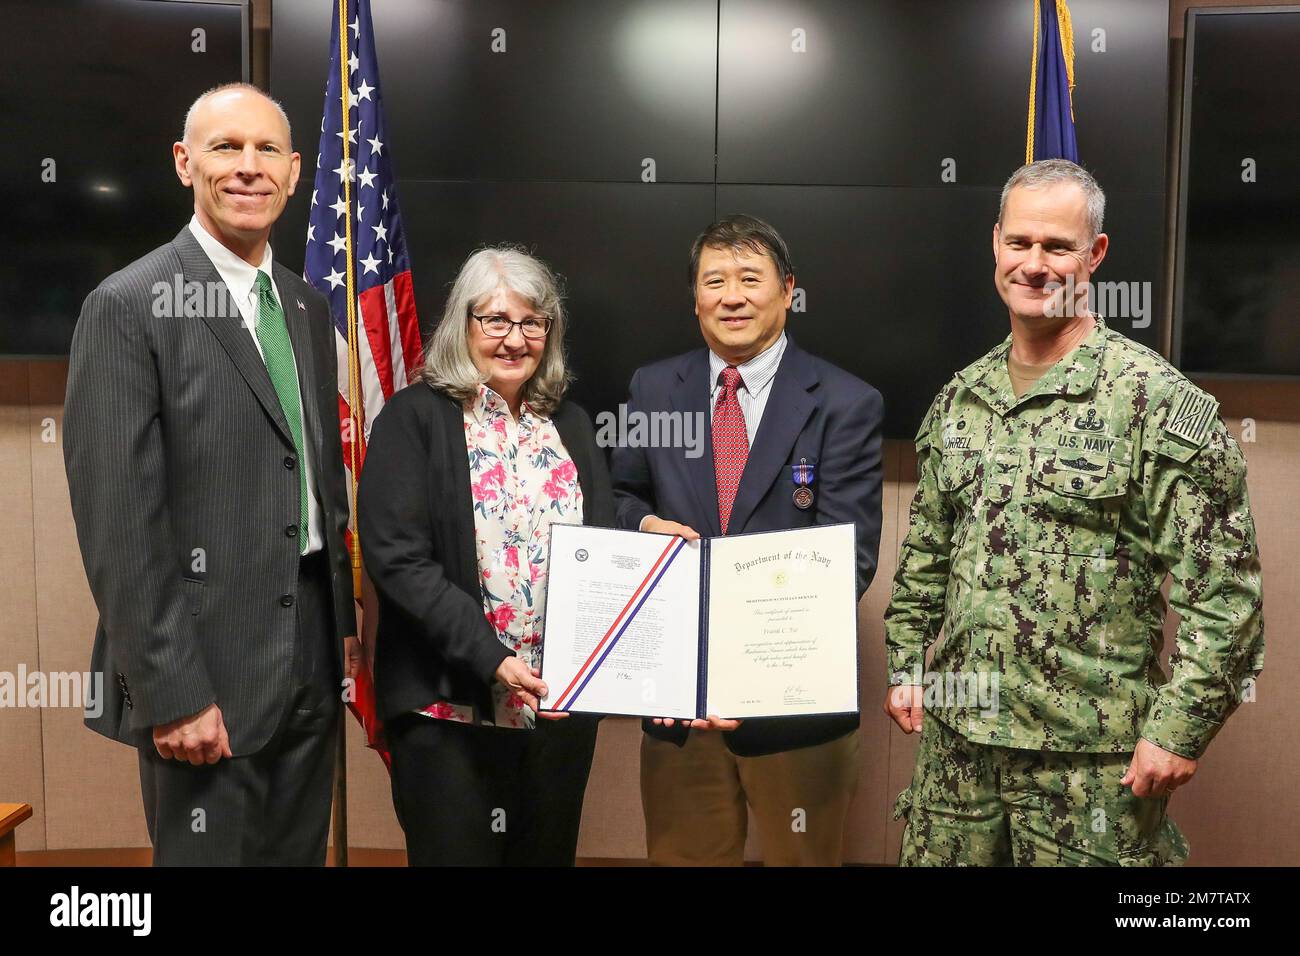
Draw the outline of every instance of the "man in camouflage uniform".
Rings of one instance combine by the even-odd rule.
[[[1010,338],[953,378],[936,397],[916,437],[919,479],[886,620],[890,681],[885,710],[906,732],[923,729],[912,786],[900,796],[894,813],[907,818],[900,859],[903,865],[1157,865],[1183,862],[1187,845],[1165,812],[1170,792],[1191,778],[1204,749],[1252,686],[1263,655],[1260,569],[1241,452],[1217,415],[1217,403],[1156,354],[1112,330],[1088,310],[1088,280],[1108,249],[1101,227],[1105,199],[1092,176],[1068,160],[1049,160],[1023,167],[1007,182],[994,235],[995,281],[1009,310]],[[1165,608],[1160,589],[1167,571],[1173,575],[1170,601],[1182,616],[1168,681],[1157,663]],[[945,636],[927,673],[924,654],[943,626]]]

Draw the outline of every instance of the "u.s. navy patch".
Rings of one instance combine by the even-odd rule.
[[[1198,447],[1205,442],[1215,419],[1219,403],[1215,398],[1188,382],[1183,382],[1177,387],[1172,400],[1169,413],[1163,426],[1163,430]]]

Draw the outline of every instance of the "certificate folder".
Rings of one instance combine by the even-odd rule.
[[[687,541],[682,537],[568,525],[552,525],[541,670],[549,691],[542,710],[652,717],[703,718],[711,714],[734,719],[859,712],[855,530],[851,523]]]

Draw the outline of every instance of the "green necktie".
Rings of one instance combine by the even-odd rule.
[[[302,432],[301,400],[293,352],[283,311],[275,298],[270,276],[258,269],[256,284],[258,296],[258,310],[255,326],[255,334],[260,345],[268,372],[291,432],[297,454],[300,483],[298,534],[300,555],[308,545],[306,465]]]

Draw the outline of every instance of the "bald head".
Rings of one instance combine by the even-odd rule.
[[[231,101],[240,102],[250,98],[256,98],[264,101],[276,112],[283,123],[286,146],[291,149],[291,127],[288,117],[280,103],[252,84],[239,82],[224,84],[210,89],[201,94],[191,105],[187,111],[181,141],[193,145],[196,122],[202,115],[205,108],[213,99],[220,99],[223,105]]]

